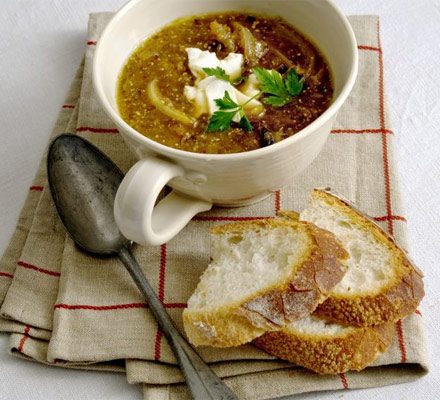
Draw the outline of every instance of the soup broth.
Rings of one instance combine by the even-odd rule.
[[[249,151],[273,144],[293,135],[312,122],[330,106],[333,94],[333,87],[328,65],[316,47],[283,19],[271,17],[230,12],[226,13],[203,15],[177,20],[166,26],[143,42],[132,54],[123,68],[118,81],[117,92],[117,104],[121,117],[134,129],[153,140],[168,146],[186,151],[202,153],[233,153]],[[290,98],[288,103],[280,106],[268,104],[267,93],[257,94],[253,101],[257,106],[252,109],[246,109],[254,103],[243,103],[243,111],[252,127],[238,122],[243,114],[238,114],[227,129],[216,131],[208,131],[211,114],[189,99],[195,85],[202,80],[203,76],[195,76],[188,62],[189,53],[187,49],[198,49],[211,52],[220,60],[226,59],[231,53],[244,55],[240,76],[231,81],[238,96],[249,89],[255,67],[278,71],[284,80],[291,70],[295,70],[303,86],[299,94]],[[218,88],[225,82],[223,78],[215,82]],[[258,82],[252,89],[259,92]]]

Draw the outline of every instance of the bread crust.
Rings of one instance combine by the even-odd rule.
[[[371,364],[377,357],[389,347],[393,338],[394,326],[391,322],[372,327],[352,327],[348,331],[338,335],[313,335],[284,328],[279,331],[268,332],[253,341],[256,346],[279,358],[284,359],[312,370],[320,374],[338,374],[352,370],[359,371]]]
[[[328,295],[333,288],[343,277],[347,268],[344,262],[349,256],[334,235],[309,223],[274,219],[269,219],[242,223],[228,224],[213,228],[213,234],[222,234],[235,229],[237,232],[264,227],[290,226],[296,229],[305,229],[311,239],[311,247],[307,257],[296,266],[292,266],[292,274],[288,279],[274,286],[254,294],[237,304],[217,308],[210,311],[194,311],[185,309],[183,313],[183,319],[185,330],[190,341],[194,346],[207,345],[218,347],[227,347],[236,346],[246,343],[268,331],[278,329],[292,321],[310,314]]]
[[[315,189],[311,195],[323,200],[334,207],[338,207],[358,224],[373,232],[377,240],[390,249],[392,256],[392,265],[395,271],[395,277],[379,291],[368,294],[339,294],[333,293],[316,309],[315,314],[328,320],[358,326],[366,326],[380,324],[387,322],[394,322],[414,312],[424,295],[423,274],[411,261],[404,250],[399,247],[393,238],[378,225],[362,213],[346,200],[327,191]]]

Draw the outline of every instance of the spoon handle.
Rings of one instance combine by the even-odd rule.
[[[150,308],[169,343],[174,353],[181,368],[188,386],[193,398],[197,400],[229,400],[238,399],[235,395],[221,380],[203,360],[180,334],[153,289],[150,285],[129,248],[124,247],[118,252],[119,257],[136,283],[139,289],[144,295],[148,302]]]

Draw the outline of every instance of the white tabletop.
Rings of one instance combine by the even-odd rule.
[[[421,306],[427,334],[432,372],[418,382],[383,388],[301,396],[308,399],[394,399],[439,399],[440,371],[434,367],[440,365],[440,343],[438,339],[440,323],[440,297],[436,289],[440,287],[440,269],[436,262],[439,258],[440,218],[438,210],[440,203],[440,49],[440,0],[368,0],[334,0],[346,14],[377,14],[381,16],[382,43],[384,51],[386,89],[395,132],[397,160],[406,208],[413,260],[425,271],[426,296]],[[1,131],[0,162],[0,253],[5,249],[59,110],[84,50],[88,13],[99,11],[113,11],[123,4],[125,0],[90,0],[86,1],[64,0],[30,0],[26,1],[2,0],[0,10],[0,127]],[[141,387],[127,384],[124,374],[115,374],[67,370],[19,360],[6,353],[7,335],[0,335],[0,399],[82,399],[142,399]]]

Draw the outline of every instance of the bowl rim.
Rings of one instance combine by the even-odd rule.
[[[349,95],[355,83],[358,71],[358,65],[359,55],[357,42],[352,28],[347,18],[332,0],[324,0],[333,10],[340,20],[348,35],[352,57],[349,75],[338,96],[333,101],[329,108],[324,111],[321,115],[308,125],[293,135],[269,146],[244,152],[220,154],[216,153],[199,153],[178,149],[164,145],[149,138],[143,135],[126,123],[110,104],[105,94],[99,72],[100,64],[102,43],[105,42],[107,37],[115,25],[117,25],[122,17],[139,3],[146,0],[130,0],[118,10],[108,23],[98,41],[94,52],[92,78],[95,91],[105,111],[118,126],[124,130],[119,132],[122,136],[128,134],[133,135],[137,142],[142,142],[157,153],[174,158],[184,159],[193,159],[211,161],[217,160],[228,161],[240,159],[247,160],[261,157],[280,150],[285,147],[290,145],[313,133],[332,118],[339,110]]]

